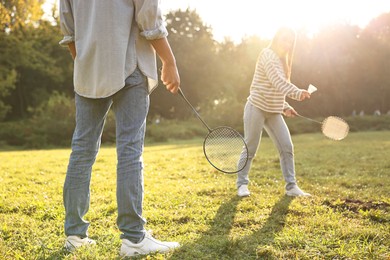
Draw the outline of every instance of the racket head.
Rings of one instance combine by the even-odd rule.
[[[328,116],[322,123],[322,127],[321,129],[323,134],[330,139],[338,141],[343,139],[348,135],[349,131],[349,126],[347,122],[341,118],[334,116]]]
[[[248,149],[243,137],[234,129],[230,127],[225,126],[221,126],[211,130],[205,138],[204,140],[203,147],[204,154],[209,163],[215,168],[223,173],[232,174],[236,173],[240,171],[246,166],[248,159]]]

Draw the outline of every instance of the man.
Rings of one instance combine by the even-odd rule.
[[[65,233],[67,237],[65,247],[70,250],[85,245],[96,244],[88,235],[88,222],[83,219],[89,208],[91,170],[98,152],[105,120],[110,107],[114,111],[116,120],[117,170],[117,197],[118,213],[117,224],[121,234],[122,244],[120,254],[126,256],[156,252],[165,252],[180,246],[175,242],[162,242],[153,238],[144,228],[146,222],[142,215],[143,189],[143,167],[142,156],[146,121],[149,105],[149,94],[157,85],[156,52],[162,63],[161,80],[170,92],[177,93],[180,81],[175,59],[166,37],[168,33],[164,26],[158,0],[120,0],[112,1],[90,0],[60,0],[60,25],[64,37],[60,44],[68,47],[74,60],[74,81],[76,112],[76,126],[72,140],[72,149],[66,176],[63,195],[65,210]]]

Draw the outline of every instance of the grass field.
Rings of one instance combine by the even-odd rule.
[[[295,147],[297,179],[304,190],[313,194],[310,198],[291,198],[284,196],[284,187],[276,150],[268,138],[264,138],[251,172],[250,197],[241,199],[236,196],[235,175],[222,174],[211,167],[203,156],[201,140],[146,145],[144,154],[145,168],[145,190],[144,215],[148,221],[147,227],[158,239],[178,241],[182,244],[181,248],[169,254],[157,254],[140,259],[390,259],[390,131],[352,133],[342,142],[331,141],[319,134],[293,135]],[[82,249],[68,255],[64,250],[62,188],[70,149],[62,149],[18,151],[0,151],[0,259],[119,259],[120,238],[116,225],[115,170],[116,151],[114,147],[102,147],[94,167],[92,182],[91,208],[86,218],[91,222],[89,232],[91,237],[97,240],[97,247]]]

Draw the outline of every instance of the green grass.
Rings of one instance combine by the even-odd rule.
[[[268,138],[264,138],[251,172],[251,197],[240,199],[236,196],[235,175],[222,174],[211,167],[203,156],[201,139],[196,140],[147,145],[144,155],[145,167],[145,190],[144,215],[148,221],[146,229],[152,229],[155,236],[162,240],[173,240],[181,243],[182,247],[174,252],[149,256],[143,259],[390,259],[390,131],[351,133],[345,140],[338,142],[329,140],[319,134],[293,135],[295,149],[297,178],[301,187],[315,196],[308,198],[289,198],[284,195],[284,187],[276,150]],[[119,259],[120,238],[116,225],[115,171],[116,157],[115,147],[103,147],[100,152],[94,168],[92,180],[91,208],[86,218],[91,222],[89,232],[91,237],[97,240],[97,247],[80,249],[69,255],[62,248],[64,242],[63,225],[62,187],[70,149],[15,151],[0,151],[0,259]]]

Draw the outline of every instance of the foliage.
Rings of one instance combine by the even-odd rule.
[[[390,115],[385,115],[383,116],[352,116],[343,118],[348,124],[350,128],[350,132],[378,131],[390,130]],[[287,118],[286,121],[289,127],[291,134],[313,133],[321,131],[321,125],[315,122],[308,121],[307,119],[299,118]],[[321,123],[325,118],[323,117],[313,118]]]
[[[49,99],[48,101],[44,103],[32,112],[33,116],[30,121],[32,129],[31,134],[27,139],[28,145],[31,147],[43,147],[46,145],[53,145],[57,146],[62,145],[69,144],[73,131],[75,123],[74,122],[74,118],[75,112],[73,100],[69,99],[63,94],[55,92]]]
[[[43,14],[41,7],[45,0],[0,0],[0,31],[11,31],[17,29],[28,27],[35,26],[39,23]]]
[[[303,31],[298,33],[298,39],[294,62],[292,82],[304,89],[311,83],[317,86],[318,90],[311,99],[304,102],[287,100],[298,112],[307,116],[323,118],[330,115],[349,116],[355,111],[371,115],[376,109],[386,114],[390,109],[390,78],[387,72],[390,60],[389,35],[388,28],[390,13],[378,16],[364,29],[346,24],[337,24],[322,28],[317,34],[309,36]],[[242,129],[242,115],[252,78],[257,57],[261,49],[268,45],[269,40],[251,36],[243,38],[240,43],[234,43],[227,39],[223,42],[217,42],[213,39],[212,28],[204,23],[194,9],[172,11],[166,17],[168,36],[178,63],[181,79],[181,87],[189,100],[211,126],[228,125]],[[66,50],[58,45],[61,35],[58,24],[52,24],[35,18],[40,13],[37,7],[43,1],[13,1],[1,1],[2,16],[7,17],[12,29],[0,31],[0,121],[8,121],[29,120],[36,115],[32,112],[46,103],[55,92],[68,96],[73,95],[72,78],[73,62]],[[151,95],[150,118],[161,118],[171,120],[193,120],[193,113],[179,96],[170,93],[161,85]],[[113,117],[110,113],[103,138],[111,143],[115,141]],[[163,133],[157,134],[159,130],[153,128],[150,132],[160,135],[156,140],[163,140]],[[178,135],[192,136],[190,129]]]
[[[73,99],[59,93],[54,93],[47,102],[43,103],[39,108],[30,111],[32,118],[21,121],[9,122],[0,123],[0,146],[15,146],[29,148],[37,148],[58,147],[69,146],[71,141],[74,125],[74,117],[75,111]],[[166,119],[158,116],[154,117],[150,115],[148,119],[146,131],[146,143],[165,142],[176,140],[188,140],[196,138],[201,138],[206,136],[207,130],[195,116],[186,120]],[[220,126],[229,126],[234,128],[243,135],[243,128],[242,119],[237,118],[242,117],[240,104],[236,102],[236,105],[220,111],[218,106],[214,107],[212,111],[203,117],[211,129]],[[383,131],[390,130],[390,116],[386,115],[380,116],[353,116],[344,118],[350,126],[350,132],[379,131]],[[295,117],[296,118],[285,118],[292,135],[297,135],[305,133],[320,133],[321,129],[321,125],[304,119]],[[115,134],[115,116],[111,110],[106,119],[105,125],[102,137],[102,144],[114,144],[116,139]],[[315,120],[320,121],[324,120],[324,117],[316,117]],[[218,117],[212,117],[216,114],[221,115]],[[263,136],[267,136],[266,131]]]
[[[188,9],[185,11],[175,11],[166,15],[167,29],[169,33],[169,40],[172,48],[175,54],[180,73],[181,85],[184,92],[187,96],[191,97],[191,101],[196,107],[200,102],[205,93],[212,91],[210,86],[216,74],[215,59],[215,43],[212,37],[211,29],[203,23],[198,14],[194,11]],[[186,109],[182,109],[183,104],[182,100],[172,95],[162,86],[154,91],[151,97],[151,115],[161,116],[165,118],[183,118],[190,115],[191,111]]]
[[[18,121],[14,122],[4,122],[0,123],[0,146],[3,147],[12,146],[16,146],[21,147],[28,146],[27,138],[31,135],[31,129],[30,125],[23,121]]]
[[[0,48],[5,50],[0,57],[0,65],[8,71],[15,71],[17,75],[16,79],[12,82],[10,95],[2,101],[13,108],[8,117],[12,119],[17,119],[27,117],[27,111],[30,107],[34,108],[40,105],[56,90],[66,93],[70,92],[66,85],[71,86],[72,72],[72,67],[68,66],[69,62],[65,61],[65,57],[69,60],[69,56],[65,51],[58,47],[58,28],[54,27],[47,22],[42,24],[36,29],[30,30],[23,32],[17,29],[13,31],[9,34],[0,32]]]
[[[10,92],[14,87],[14,84],[16,80],[17,74],[15,70],[8,70],[4,68],[0,68],[0,122],[4,119],[7,113],[11,110],[11,106],[5,104],[1,99],[6,97],[9,96]]]
[[[70,145],[71,139],[75,125],[75,112],[74,99],[69,97],[62,93],[54,92],[47,101],[43,103],[38,107],[29,111],[33,115],[30,119],[10,123],[10,122],[3,123],[3,127],[0,131],[0,138],[5,144],[13,146],[22,146],[30,148],[41,148],[55,146],[66,146]],[[102,136],[102,141],[106,143],[111,143],[115,142],[115,120],[113,114],[110,112],[106,119],[105,130]]]
[[[300,185],[305,191],[312,193],[314,197],[292,199],[284,195],[284,186],[280,170],[277,152],[269,138],[264,138],[253,164],[250,187],[251,196],[241,199],[236,196],[236,175],[227,175],[216,171],[202,155],[202,139],[145,146],[144,154],[145,168],[145,188],[144,215],[148,222],[146,226],[158,239],[181,242],[182,247],[166,255],[158,254],[137,259],[315,259],[388,259],[390,255],[390,200],[388,194],[390,166],[388,156],[390,131],[353,133],[345,140],[338,142],[325,139],[319,134],[294,135],[297,177]],[[116,226],[116,153],[114,147],[102,147],[94,166],[91,187],[91,208],[85,219],[91,222],[89,233],[92,238],[97,240],[97,246],[79,250],[69,255],[62,249],[65,237],[63,232],[64,210],[62,204],[62,189],[70,150],[66,149],[11,151],[0,151],[0,170],[1,174],[0,197],[0,259],[119,259],[120,233]]]
[[[306,88],[310,83],[316,85],[319,91],[313,95],[312,99],[304,102],[288,100],[297,110],[310,116],[323,116],[334,115],[349,116],[354,111],[363,112],[371,114],[376,110],[386,113],[390,108],[388,100],[390,93],[390,80],[386,68],[389,61],[390,49],[385,46],[390,43],[387,30],[390,14],[384,14],[373,20],[371,24],[364,29],[346,24],[337,24],[325,27],[316,34],[309,37],[303,31],[298,33],[297,47],[294,60],[293,81],[299,87]],[[182,88],[193,104],[204,114],[213,118],[220,117],[231,120],[223,115],[237,107],[242,112],[249,90],[257,57],[261,49],[268,45],[269,39],[262,39],[255,37],[244,38],[241,43],[235,44],[226,39],[224,43],[216,43],[209,40],[204,41],[204,36],[211,37],[209,33],[203,33],[197,42],[192,33],[186,34],[194,28],[202,28],[202,31],[207,32],[207,26],[199,27],[199,17],[189,10],[173,12],[167,16],[167,24],[171,33],[169,37],[172,43],[182,77]],[[152,98],[152,106],[151,113],[160,115],[167,118],[181,118],[190,116],[190,110],[181,110],[182,103],[177,98],[169,95],[162,86]],[[212,113],[216,110],[223,111],[223,114]]]
[[[204,136],[207,134],[207,130],[200,124],[194,120],[183,121],[173,120],[168,120],[161,118],[153,118],[148,120],[146,132],[146,141],[151,143],[156,142],[165,142],[173,140],[188,140],[196,138],[200,136]]]
[[[297,109],[305,111],[312,115],[323,116],[334,114],[346,116],[351,115],[352,111],[364,111],[371,114],[376,110],[380,110],[383,114],[390,110],[390,105],[387,101],[390,97],[390,77],[384,68],[388,68],[390,49],[385,47],[384,42],[390,43],[390,33],[386,33],[390,19],[390,13],[382,15],[375,19],[364,29],[346,24],[339,24],[327,27],[323,29],[311,39],[302,37],[298,40],[294,66],[293,81],[299,86],[307,86],[311,83],[317,86],[319,90],[309,102],[291,102]]]

